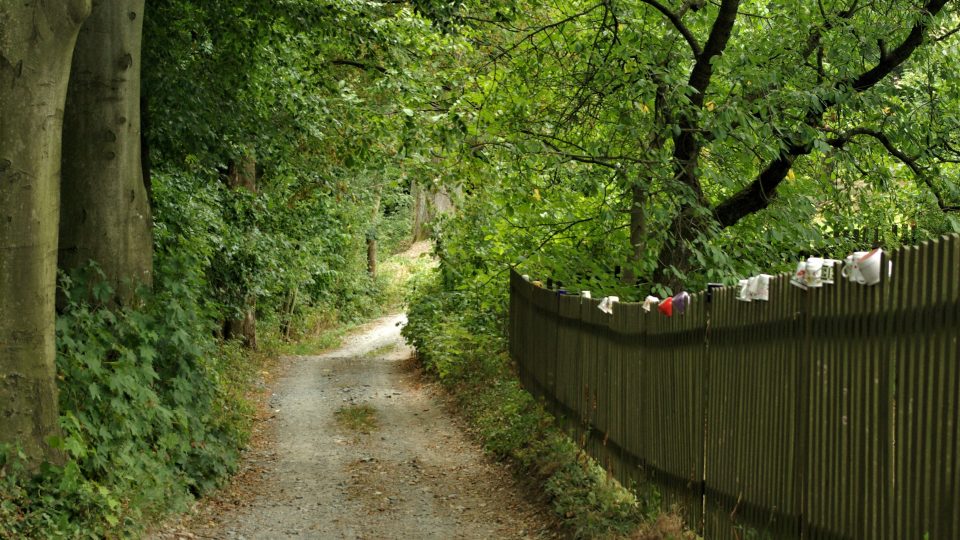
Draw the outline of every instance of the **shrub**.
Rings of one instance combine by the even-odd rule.
[[[136,534],[149,520],[165,512],[185,508],[192,498],[211,489],[235,468],[240,446],[245,442],[247,407],[226,382],[237,377],[240,355],[228,348],[217,348],[209,320],[195,295],[202,289],[189,261],[167,259],[166,267],[158,268],[159,279],[154,293],[143,294],[143,306],[115,310],[100,304],[112,294],[92,268],[63,282],[67,307],[57,319],[58,363],[62,437],[52,442],[66,454],[66,463],[60,467],[45,465],[36,473],[28,473],[17,450],[7,447],[0,452],[0,538],[64,537],[79,538],[117,537]]]
[[[621,486],[557,427],[554,420],[520,384],[507,353],[502,312],[497,312],[489,298],[476,298],[465,292],[445,290],[438,275],[434,274],[415,285],[403,334],[416,349],[423,367],[453,393],[471,424],[475,427],[487,451],[501,459],[510,459],[524,471],[538,479],[549,496],[556,513],[576,536],[581,538],[618,537],[633,534],[659,514],[659,498],[654,488],[642,487],[639,496]]]

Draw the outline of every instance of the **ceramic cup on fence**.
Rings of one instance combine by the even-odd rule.
[[[591,292],[587,290],[583,290],[585,291],[581,291],[580,296],[583,298],[590,299],[591,297]]]
[[[874,285],[879,283],[880,279],[882,255],[883,253],[881,249],[875,249],[868,252],[856,252],[845,259],[845,264],[841,274],[850,281],[866,285]]]
[[[823,259],[823,266],[821,272],[821,279],[823,284],[834,284],[836,280],[836,273],[837,263],[842,262],[832,259]]]
[[[645,312],[650,312],[654,304],[659,304],[660,300],[657,296],[648,295],[643,302],[642,307]]]
[[[521,276],[523,280],[527,281],[528,283],[530,280],[530,276],[526,274],[525,274]]]
[[[750,302],[752,299],[750,294],[749,283],[749,279],[742,279],[738,281],[739,290],[736,298],[741,301]]]
[[[768,301],[769,297],[770,279],[771,281],[772,276],[767,274],[762,274],[752,277],[748,281],[748,295],[751,300]]]
[[[672,317],[673,313],[673,297],[668,297],[658,303],[658,309],[660,312],[668,317]]]
[[[690,303],[691,296],[685,291],[679,293],[673,297],[673,310],[678,314],[683,314]]]
[[[859,251],[845,257],[844,264],[840,274],[849,281],[859,283],[861,278],[858,266],[859,259],[866,255],[869,252]]]
[[[858,283],[868,285],[874,285],[880,282],[881,275],[882,249],[874,249],[858,260],[857,264],[859,275]]]
[[[790,284],[798,287],[802,289],[806,290],[808,287],[805,280],[806,268],[807,268],[806,261],[800,261],[797,265],[796,269],[793,275],[790,280]]]
[[[613,304],[619,302],[619,298],[616,296],[608,296],[603,298],[597,308],[609,315],[613,313]]]
[[[824,264],[824,259],[817,257],[809,257],[805,263],[805,271],[803,276],[804,282],[808,288],[818,288],[823,286],[822,272]]]

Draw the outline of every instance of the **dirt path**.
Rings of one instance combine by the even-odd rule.
[[[243,467],[258,472],[255,487],[201,524],[163,534],[162,538],[191,538],[262,539],[285,538],[351,539],[554,538],[549,509],[516,482],[504,465],[491,462],[457,424],[430,385],[422,386],[399,331],[403,315],[380,319],[339,349],[320,356],[290,358],[271,400],[274,444],[253,452]],[[337,423],[336,411],[363,405],[371,407],[378,426],[366,433]]]

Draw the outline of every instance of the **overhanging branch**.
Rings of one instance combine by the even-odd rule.
[[[654,8],[666,17],[680,34],[684,37],[688,44],[694,57],[697,58],[702,54],[702,48],[694,35],[682,21],[680,16],[658,1],[656,0],[640,0],[644,3]]]
[[[792,142],[786,144],[786,148],[760,172],[752,182],[736,193],[714,207],[713,214],[722,227],[732,226],[745,216],[767,207],[776,195],[776,190],[782,183],[796,158],[810,153],[814,147],[809,143],[798,144]],[[895,48],[883,56],[876,66],[854,78],[836,84],[835,88],[848,88],[860,94],[871,88],[905,62],[922,43],[930,26],[931,19],[940,12],[949,0],[928,0],[923,7],[923,15],[914,25],[906,38]],[[818,128],[826,109],[837,104],[838,96],[821,99],[819,110],[809,110],[806,123],[810,126]],[[933,190],[943,211],[952,211],[951,207],[944,205],[937,192]],[[791,136],[787,136],[782,140],[789,141]],[[799,137],[793,136],[793,140],[799,140]]]
[[[373,64],[369,64],[357,61],[342,59],[330,60],[330,64],[334,65],[349,66],[364,70],[374,70],[384,74],[388,72],[385,67]]]
[[[914,174],[930,191],[934,196],[941,211],[946,212],[953,212],[960,211],[960,206],[946,204],[943,197],[934,185],[932,177],[919,165],[916,157],[912,157],[896,147],[885,133],[867,128],[855,128],[839,135],[835,138],[826,142],[836,148],[842,148],[856,136],[867,136],[876,140],[886,149],[888,153],[896,158],[909,168]]]

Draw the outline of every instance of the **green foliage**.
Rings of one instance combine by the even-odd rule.
[[[217,349],[208,314],[197,298],[200,288],[194,264],[188,260],[168,259],[158,270],[158,280],[154,293],[142,292],[144,304],[140,308],[110,309],[94,303],[112,296],[93,266],[63,282],[67,307],[57,320],[58,364],[62,438],[54,442],[67,458],[63,467],[45,466],[35,477],[28,474],[12,460],[4,473],[3,501],[0,505],[0,529],[16,537],[95,537],[135,535],[150,520],[171,510],[184,509],[192,499],[216,486],[233,470],[246,435],[248,407],[231,388],[244,387],[242,360],[234,351]]]
[[[506,341],[497,315],[481,308],[476,293],[456,292],[443,287],[439,273],[423,276],[415,287],[403,335],[416,349],[423,366],[451,391],[480,435],[486,449],[498,458],[511,460],[528,474],[535,475],[550,496],[556,512],[577,538],[620,537],[631,533],[658,514],[658,496],[652,488],[641,487],[639,496],[624,489],[583,452],[556,426],[553,419],[533,397],[521,387],[506,352]]]
[[[663,3],[663,11],[646,2],[629,0],[615,3],[571,1],[552,4],[513,2],[511,6],[466,3],[463,34],[472,47],[464,58],[464,94],[446,112],[448,138],[438,153],[447,157],[447,173],[437,177],[442,184],[463,188],[462,213],[442,227],[445,280],[482,287],[512,266],[539,278],[551,277],[569,287],[636,300],[651,292],[663,295],[668,284],[701,290],[707,282],[731,282],[752,272],[781,270],[802,252],[830,254],[853,246],[833,241],[836,230],[916,226],[920,240],[956,229],[960,205],[956,65],[951,55],[960,45],[960,35],[952,32],[960,17],[954,4],[931,16],[907,4],[849,6],[843,2],[794,5],[756,1],[741,1],[726,49],[710,61],[711,73],[701,94],[692,88],[691,73],[699,56],[688,43],[704,47],[721,8],[719,1],[688,10],[690,3]],[[912,29],[930,36],[901,64],[868,88],[854,87],[850,80],[892,59],[887,53],[906,41]],[[754,191],[746,189],[785,151],[791,164]],[[630,239],[631,211],[643,217],[636,254]],[[738,202],[753,201],[734,212],[737,219],[720,218]],[[886,247],[895,248],[900,239],[887,238]],[[628,269],[637,280],[622,283]],[[684,158],[685,145],[696,151]],[[664,15],[678,9],[675,20]]]
[[[406,247],[411,227],[410,182],[423,174],[421,146],[429,130],[416,125],[420,110],[433,98],[438,81],[437,60],[456,40],[435,29],[431,22],[407,6],[339,1],[321,4],[296,0],[265,6],[245,0],[214,3],[185,0],[162,0],[146,12],[144,47],[144,88],[149,100],[148,137],[152,160],[158,250],[176,254],[184,250],[199,255],[208,292],[221,319],[239,318],[254,302],[262,318],[281,310],[296,311],[282,315],[291,319],[318,308],[336,310],[343,320],[356,320],[376,311],[384,285],[365,277],[365,238],[377,237],[381,259]],[[238,163],[256,162],[256,193],[227,187]],[[420,13],[440,13],[428,3],[418,5]]]

